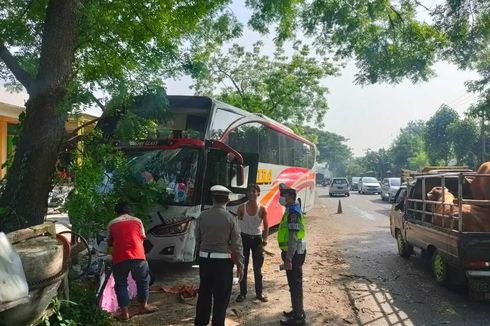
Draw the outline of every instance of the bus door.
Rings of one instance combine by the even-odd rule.
[[[206,157],[206,167],[204,173],[203,196],[202,204],[206,206],[212,205],[211,195],[209,190],[214,185],[221,185],[225,186],[232,191],[230,198],[231,201],[228,206],[234,212],[238,205],[246,201],[246,191],[247,185],[256,181],[258,164],[258,154],[250,153],[240,154],[240,159],[244,159],[242,163],[238,162],[237,158],[234,154],[222,149],[209,148]]]

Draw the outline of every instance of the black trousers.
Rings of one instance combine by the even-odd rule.
[[[198,299],[196,311],[195,325],[200,326],[208,325],[210,318],[212,306],[212,326],[225,326],[226,311],[228,306],[231,294],[233,281],[233,263],[231,259],[220,259],[204,258],[200,257],[199,262],[199,267],[200,283]]]
[[[261,296],[263,291],[262,276],[262,271],[261,271],[264,261],[264,257],[262,241],[263,241],[262,236],[258,235],[254,236],[243,233],[241,233],[242,241],[243,245],[244,263],[244,275],[242,280],[240,283],[240,292],[243,296],[247,294],[247,280],[248,268],[250,256],[250,252],[252,253],[253,267],[254,276],[255,282],[255,292],[257,296]]]
[[[291,301],[292,306],[293,314],[297,316],[304,316],[303,295],[303,272],[302,268],[305,261],[306,255],[306,251],[302,254],[295,254],[292,259],[292,270],[286,270],[287,279],[290,291]],[[281,255],[283,260],[286,258],[287,252],[283,251]]]

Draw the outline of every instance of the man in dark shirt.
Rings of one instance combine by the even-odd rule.
[[[233,266],[232,253],[237,267],[237,276],[241,282],[243,275],[243,256],[242,241],[237,220],[226,209],[226,205],[229,201],[230,191],[225,187],[217,185],[210,188],[214,206],[200,214],[196,228],[196,239],[199,249],[199,267],[200,283],[199,294],[196,311],[195,325],[200,326],[209,324],[212,305],[213,307],[212,326],[224,326],[227,307],[230,299],[233,282]]]

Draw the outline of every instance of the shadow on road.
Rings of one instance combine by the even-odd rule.
[[[490,306],[486,303],[470,302],[463,287],[444,288],[437,285],[433,279],[431,272],[430,259],[423,259],[419,256],[413,256],[408,259],[404,259],[398,256],[396,251],[395,240],[391,238],[388,225],[368,231],[352,233],[338,243],[343,252],[344,258],[351,264],[352,274],[344,275],[343,286],[355,314],[357,325],[432,325],[437,324],[478,325],[489,324],[487,311]]]

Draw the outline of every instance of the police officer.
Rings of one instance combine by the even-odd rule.
[[[304,263],[306,255],[305,230],[304,217],[300,206],[296,201],[297,194],[295,189],[289,187],[284,184],[280,184],[280,203],[286,207],[285,212],[280,223],[278,230],[278,240],[279,246],[282,251],[281,256],[283,260],[291,296],[292,311],[283,313],[286,318],[281,320],[281,325],[305,325],[306,321],[303,303],[303,274],[302,267]]]
[[[241,282],[243,275],[243,256],[242,241],[237,221],[226,209],[230,192],[226,187],[217,185],[210,188],[213,202],[213,207],[201,213],[197,222],[196,231],[196,239],[199,249],[199,264],[200,286],[196,312],[195,325],[201,326],[209,323],[211,311],[213,305],[212,326],[224,326],[226,311],[230,299],[233,281],[233,268],[232,253],[237,265],[237,276]]]

